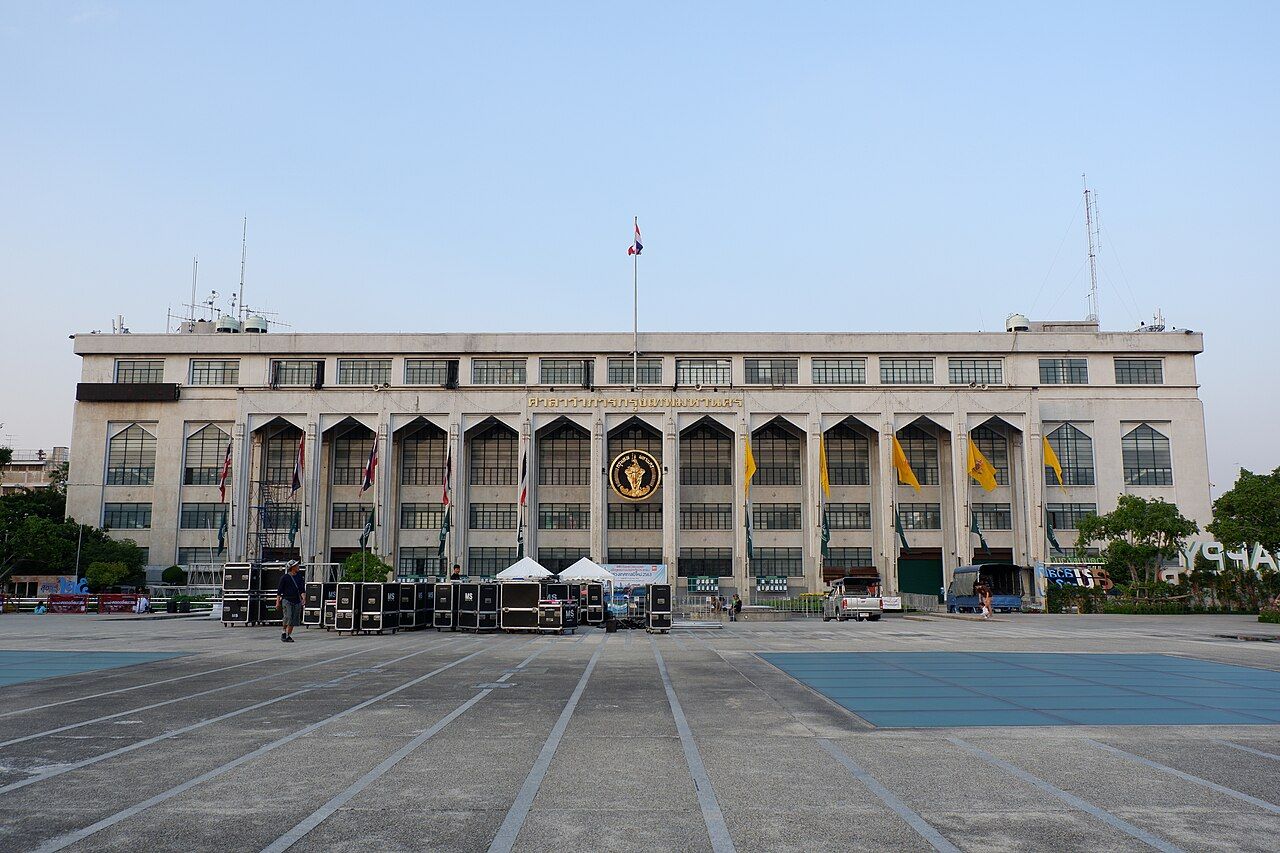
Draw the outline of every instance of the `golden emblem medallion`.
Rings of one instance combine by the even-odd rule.
[[[654,456],[642,449],[624,450],[614,458],[609,468],[609,482],[615,493],[626,500],[641,501],[651,496],[659,486],[661,481],[661,468]]]

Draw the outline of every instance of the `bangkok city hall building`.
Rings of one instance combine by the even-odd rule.
[[[1105,333],[1089,322],[1032,323],[1018,317],[1007,333],[654,333],[641,335],[638,359],[625,333],[451,334],[218,334],[188,325],[186,333],[75,335],[83,378],[77,390],[68,495],[69,513],[146,547],[151,566],[292,558],[334,563],[359,550],[362,539],[403,575],[436,575],[456,561],[469,576],[491,576],[517,560],[517,543],[553,572],[586,555],[601,563],[665,563],[670,578],[719,577],[721,592],[754,590],[756,576],[786,577],[790,592],[815,591],[855,566],[878,568],[887,592],[936,593],[956,566],[986,558],[1029,564],[1050,554],[1049,532],[1069,551],[1082,516],[1111,509],[1122,492],[1165,498],[1202,524],[1211,518],[1204,421],[1194,367],[1203,336],[1188,332]],[[645,451],[660,469],[640,500],[610,486],[610,465],[626,451]],[[987,490],[968,474],[970,441],[995,470],[994,489]],[[751,552],[748,556],[744,456],[748,439],[757,469],[750,485]],[[893,463],[895,437],[920,486],[903,485]],[[450,523],[440,555],[446,467],[450,474]],[[1063,475],[1046,467],[1042,439],[1054,450]],[[830,531],[826,557],[821,544],[824,514]],[[378,459],[371,483],[365,483],[371,455]],[[828,491],[819,468],[825,455]]]

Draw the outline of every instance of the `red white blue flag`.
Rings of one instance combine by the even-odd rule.
[[[641,233],[638,224],[638,217],[634,225],[634,238],[633,242],[629,247],[627,251],[627,255],[640,255],[643,249],[643,245],[641,239]]]
[[[291,495],[296,493],[302,486],[304,471],[305,441],[305,433],[300,436],[297,447],[296,457],[291,486]]]
[[[219,483],[220,501],[226,503],[226,487],[230,477],[232,462],[232,443],[229,439],[222,468],[219,477]]]
[[[375,479],[378,458],[377,454],[378,446],[377,436],[375,435],[369,457],[363,472],[363,479],[359,494],[363,495],[368,490],[373,486]]]

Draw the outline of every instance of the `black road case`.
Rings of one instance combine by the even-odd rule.
[[[652,633],[669,633],[672,626],[672,617],[670,613],[657,613],[651,611],[648,615],[648,621],[646,630]]]
[[[399,582],[384,583],[367,582],[362,584],[361,594],[360,627],[362,631],[380,633],[384,631],[397,632],[399,623]]]
[[[322,621],[322,609],[324,601],[323,589],[324,584],[317,582],[310,582],[305,584],[303,600],[302,625],[307,626],[319,626]]]
[[[458,626],[458,611],[459,601],[458,588],[462,585],[457,583],[436,583],[434,587],[433,618],[432,624],[438,631],[445,629],[456,630]]]
[[[347,632],[353,633],[361,628],[359,616],[362,603],[362,583],[356,582],[340,582],[337,586],[334,627],[338,633]]]
[[[498,584],[499,624],[502,630],[511,631],[536,631],[539,627],[539,603],[542,591],[540,583],[527,581],[512,581]]]
[[[321,626],[327,630],[333,630],[336,625],[336,610],[337,604],[336,599],[325,601],[322,607]]]
[[[457,585],[459,598],[458,615],[459,626],[464,630],[479,631],[492,631],[498,629],[498,584],[490,582],[482,583],[465,583]]]
[[[229,593],[246,593],[261,590],[261,573],[259,567],[249,563],[229,563],[224,565],[223,582],[223,591]]]
[[[538,619],[538,628],[539,632],[563,633],[567,631],[574,633],[577,625],[576,616],[576,603],[557,600],[544,600],[539,604]]]
[[[671,584],[647,584],[647,595],[649,602],[648,610],[653,613],[668,614],[672,613],[672,605]]]
[[[286,573],[286,563],[269,563],[262,565],[260,576],[260,588],[264,595],[273,596],[277,594],[281,581]]]
[[[258,596],[244,593],[224,595],[221,621],[224,625],[239,624],[249,625],[256,623],[259,619],[259,606],[260,600]]]

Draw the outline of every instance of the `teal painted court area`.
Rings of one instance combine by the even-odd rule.
[[[1263,725],[1280,723],[1280,672],[1156,654],[1085,654],[944,652],[760,653],[760,657],[877,727],[914,728],[965,726],[1169,725]]]
[[[181,656],[180,652],[87,652],[65,651],[0,651],[0,687],[26,682],[151,662]]]

